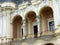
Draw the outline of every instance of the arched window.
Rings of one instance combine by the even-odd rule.
[[[53,9],[51,7],[45,6],[47,7],[43,7],[40,12],[41,18],[41,22],[42,30],[49,31],[53,31],[55,26],[54,25],[54,20]]]
[[[44,44],[47,45],[55,45],[51,43],[46,43],[48,44]]]

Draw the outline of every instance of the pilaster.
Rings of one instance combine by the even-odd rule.
[[[11,27],[10,22],[10,10],[6,10],[7,20],[7,38],[11,38],[11,32],[10,25]]]
[[[23,27],[22,25],[23,29],[23,39],[25,39],[26,35],[26,20],[21,21],[23,22]]]
[[[60,12],[59,14],[59,8],[58,1],[57,0],[53,0],[53,6],[54,6],[53,10],[54,12],[53,13],[55,25],[55,29],[56,29],[55,33],[56,33],[60,32],[60,25],[59,27],[60,23],[60,14],[59,16]]]
[[[55,1],[57,0],[53,0],[53,7],[54,5],[53,9],[53,13],[55,24],[55,28],[59,28],[56,26],[60,25],[60,21],[59,18],[60,20],[59,9],[58,2]]]
[[[40,37],[40,16],[37,16],[36,19],[37,19],[38,31],[38,35],[36,36]]]

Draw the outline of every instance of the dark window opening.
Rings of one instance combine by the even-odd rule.
[[[23,36],[23,28],[22,30],[22,38]]]
[[[49,27],[50,31],[53,31],[54,29],[54,21],[50,21],[52,22],[49,22]]]
[[[37,36],[38,30],[37,32],[38,29],[36,24],[34,27],[34,37],[37,38]]]

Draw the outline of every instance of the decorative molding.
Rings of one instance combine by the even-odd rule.
[[[11,8],[15,8],[15,3],[11,2],[5,2],[1,4],[1,7],[6,7]]]
[[[40,1],[42,0],[33,0],[31,1],[32,5],[36,5],[42,2]]]
[[[25,9],[27,7],[28,3],[28,2],[24,3],[23,3],[19,5],[18,6],[19,9]]]

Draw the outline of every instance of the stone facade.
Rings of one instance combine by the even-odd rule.
[[[59,45],[60,44],[59,40],[60,42],[60,37],[59,39],[60,35],[60,9],[59,5],[60,1],[52,0],[35,0],[33,1],[31,0],[31,3],[25,2],[22,3],[17,5],[18,4],[16,4],[12,2],[5,2],[0,4],[1,5],[0,10],[0,41],[1,45],[3,44],[3,45],[7,44],[8,45],[8,44],[13,45],[15,44],[14,41],[15,43],[16,41],[16,45],[20,44],[18,45],[25,45],[23,44],[27,45],[31,44],[32,45],[44,45],[48,43],[51,43],[55,45]],[[51,28],[51,25],[50,24],[52,23],[53,24]],[[53,23],[52,22],[53,20]]]

